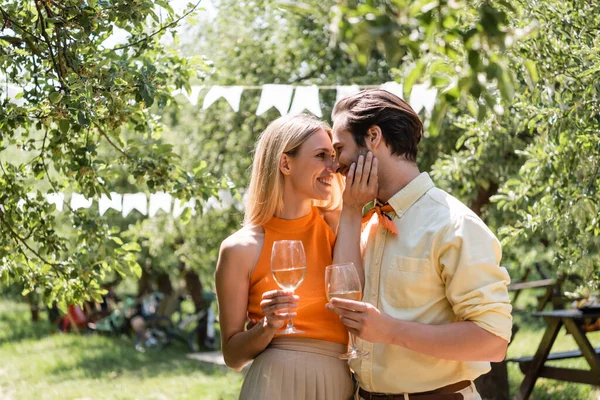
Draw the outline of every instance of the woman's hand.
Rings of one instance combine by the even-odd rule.
[[[343,205],[344,209],[354,209],[362,214],[362,210],[364,206],[376,198],[378,190],[378,179],[377,172],[378,162],[371,152],[368,152],[366,156],[360,155],[356,163],[352,163],[347,174],[345,189],[343,195]]]
[[[294,295],[292,291],[276,290],[264,292],[260,303],[262,311],[265,316],[263,322],[263,326],[276,331],[283,327],[285,321],[296,316],[296,311],[292,311],[298,307],[299,296]]]

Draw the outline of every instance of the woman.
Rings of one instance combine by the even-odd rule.
[[[349,399],[352,395],[353,387],[347,362],[338,359],[338,355],[346,351],[348,339],[347,332],[337,316],[325,309],[324,271],[326,266],[331,264],[341,197],[341,188],[329,126],[307,115],[278,118],[261,134],[256,149],[248,195],[244,227],[222,242],[216,273],[216,284],[219,307],[223,355],[228,366],[239,371],[248,361],[255,360],[246,376],[240,395],[240,399]],[[279,290],[270,273],[270,258],[273,241],[282,239],[302,240],[306,251],[307,269],[305,279],[295,293]],[[294,316],[294,326],[306,333],[297,335],[278,335],[286,320]],[[259,322],[252,327],[245,329],[247,317]]]

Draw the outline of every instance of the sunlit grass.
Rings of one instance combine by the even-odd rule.
[[[34,399],[237,399],[242,378],[240,374],[217,367],[207,365],[185,357],[186,349],[175,344],[158,351],[137,352],[128,338],[118,338],[93,335],[56,334],[54,328],[44,320],[34,324],[30,321],[27,305],[0,301],[0,400]]]

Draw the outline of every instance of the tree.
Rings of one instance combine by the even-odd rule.
[[[98,300],[102,290],[99,283],[107,272],[128,268],[140,274],[135,252],[140,248],[135,242],[124,243],[114,229],[96,215],[78,210],[57,217],[52,206],[45,201],[45,192],[77,191],[88,197],[98,196],[111,190],[122,168],[137,186],[151,190],[165,190],[183,198],[198,196],[206,198],[213,193],[214,183],[200,165],[191,173],[180,168],[180,159],[161,138],[161,125],[152,112],[171,103],[170,91],[174,88],[188,85],[189,78],[195,78],[204,65],[198,57],[184,57],[160,43],[160,38],[168,32],[175,36],[174,29],[180,20],[194,11],[197,5],[187,9],[183,15],[176,15],[166,1],[109,2],[100,0],[80,1],[0,0],[0,70],[7,81],[24,88],[21,105],[6,97],[0,108],[0,274],[3,283],[18,281],[25,287],[24,293],[36,287],[42,288],[47,302],[58,299],[63,308],[69,302],[92,298]],[[111,48],[102,44],[118,28],[128,34],[127,43]]]

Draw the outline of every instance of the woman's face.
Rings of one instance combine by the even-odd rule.
[[[300,147],[295,155],[289,157],[289,162],[290,172],[288,176],[297,195],[303,195],[309,198],[319,200],[326,200],[332,195],[332,187],[333,175],[337,168],[337,164],[335,160],[335,154],[330,137],[324,130],[320,130],[308,138]]]

